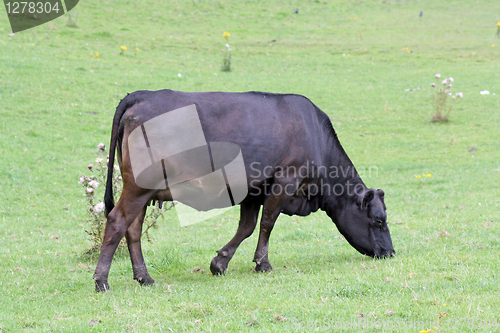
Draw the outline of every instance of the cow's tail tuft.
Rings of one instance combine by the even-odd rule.
[[[116,110],[113,120],[111,140],[109,150],[109,155],[108,172],[107,176],[105,193],[104,198],[105,208],[105,212],[106,218],[110,212],[111,212],[115,205],[114,203],[113,186],[113,171],[115,156],[115,152],[117,148],[117,144],[119,133],[119,128],[121,119],[124,113],[136,102],[133,94],[127,94],[127,96],[121,100]]]

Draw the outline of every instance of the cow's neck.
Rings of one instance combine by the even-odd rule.
[[[357,200],[357,196],[365,191],[366,187],[353,164],[335,136],[330,142],[330,153],[325,162],[330,165],[330,169],[334,171],[329,173],[324,181],[327,185],[323,194],[322,209],[335,221],[347,207],[348,203]]]

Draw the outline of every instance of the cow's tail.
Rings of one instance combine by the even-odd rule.
[[[121,119],[125,112],[138,101],[133,94],[129,94],[124,98],[122,99],[117,107],[113,120],[111,139],[109,150],[109,159],[108,170],[105,193],[104,199],[106,218],[115,206],[114,202],[113,187],[113,174],[114,168],[115,152],[117,148],[117,144],[119,137],[120,133],[119,128]]]

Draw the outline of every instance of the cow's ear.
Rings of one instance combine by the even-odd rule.
[[[366,209],[369,202],[373,199],[375,195],[375,191],[373,189],[369,189],[362,194],[358,196],[358,204],[362,210],[365,210]]]
[[[379,197],[382,202],[384,210],[385,208],[386,210],[386,204],[385,206],[384,198],[385,194],[383,190],[379,189],[377,189],[376,193],[377,193]]]

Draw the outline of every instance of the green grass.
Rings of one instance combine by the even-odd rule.
[[[122,1],[86,1],[77,4],[77,28],[67,26],[67,16],[12,36],[5,11],[0,9],[0,251],[0,332],[164,331],[294,331],[293,318],[303,322],[327,319],[343,321],[355,320],[434,321],[441,318],[440,331],[451,331],[450,325],[462,318],[500,320],[499,228],[500,144],[498,133],[500,96],[500,40],[495,35],[500,9],[499,1],[365,1],[307,2],[249,1],[244,4],[226,1]],[[207,273],[212,256],[234,235],[239,210],[182,229],[172,211],[152,233],[154,244],[144,244],[146,262],[159,287],[142,289],[134,280],[127,252],[116,254],[109,279],[113,293],[95,294],[92,276],[97,257],[82,254],[91,245],[85,232],[85,199],[77,180],[93,160],[98,142],[109,143],[113,112],[120,99],[133,90],[166,88],[188,91],[263,91],[304,94],[331,116],[341,142],[356,166],[373,170],[363,178],[368,186],[385,189],[392,238],[397,256],[389,260],[372,260],[357,253],[341,236],[322,211],[305,218],[281,216],[270,239],[270,259],[275,271],[263,274],[254,273],[252,259],[257,239],[255,234],[241,245],[223,278],[190,270],[201,265]],[[433,90],[430,86],[436,73],[455,78],[454,91],[465,93],[456,103],[449,124],[431,123]],[[232,72],[220,72],[225,49],[222,32],[231,32]],[[274,319],[277,314],[288,318],[284,322]],[[492,94],[480,97],[481,90],[489,90]],[[496,327],[471,331],[498,331]],[[430,172],[431,178],[414,177]],[[120,46],[128,47],[120,57]],[[420,86],[419,91],[403,91]]]

